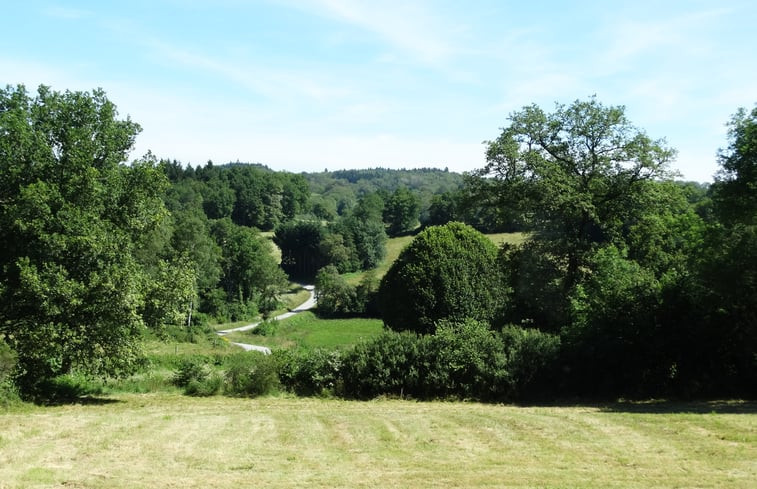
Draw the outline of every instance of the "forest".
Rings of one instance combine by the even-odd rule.
[[[605,105],[593,98],[558,106],[550,113],[533,104],[511,114],[498,139],[485,143],[486,166],[462,175],[443,169],[393,170],[379,168],[294,174],[251,163],[189,165],[149,154],[129,162],[129,154],[141,129],[135,121],[122,118],[104,92],[58,92],[42,85],[34,95],[21,86],[0,89],[0,315],[0,397],[44,398],[55,378],[74,372],[96,377],[123,377],[145,368],[142,341],[148,333],[164,339],[188,331],[212,334],[209,324],[252,320],[281,308],[281,295],[294,283],[315,283],[319,314],[323,318],[381,317],[385,333],[345,350],[281,351],[246,368],[267,372],[291,392],[359,398],[398,395],[421,399],[469,399],[500,401],[569,398],[756,396],[757,392],[757,109],[734,108],[727,139],[716,155],[720,168],[712,184],[675,181],[675,150],[630,123],[623,107]],[[371,272],[385,259],[388,238],[413,237],[382,278]],[[527,236],[522,244],[494,245],[485,234],[518,231]],[[237,383],[239,372],[229,369],[227,380]],[[344,277],[362,271],[358,284]]]

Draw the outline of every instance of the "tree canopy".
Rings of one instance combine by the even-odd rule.
[[[4,244],[0,253],[0,331],[17,354],[22,382],[31,389],[35,383],[75,368],[89,371],[115,373],[133,367],[139,351],[139,337],[144,324],[140,312],[150,291],[144,286],[161,279],[159,274],[144,280],[143,267],[134,257],[139,235],[153,231],[167,216],[161,197],[167,182],[150,158],[131,166],[123,165],[140,127],[129,119],[119,120],[116,108],[101,91],[57,93],[42,85],[34,98],[21,86],[0,90],[0,238]],[[174,308],[175,300],[188,302],[194,289],[191,275],[188,288],[180,289],[178,297],[162,302],[163,307]],[[164,318],[168,310],[156,315]]]
[[[438,321],[443,319],[458,320],[469,318],[486,321],[494,317],[500,308],[500,282],[495,266],[496,248],[490,240],[469,226],[454,222],[446,225],[430,227],[418,234],[409,246],[404,249],[382,280],[379,289],[379,299],[384,323],[393,330],[409,330],[421,333],[434,333]]]
[[[660,140],[653,140],[629,122],[622,106],[606,107],[593,98],[586,101],[577,101],[567,106],[558,104],[553,113],[547,113],[534,104],[510,115],[510,123],[496,140],[489,142],[486,153],[487,165],[476,173],[477,178],[471,182],[473,192],[480,200],[494,200],[498,206],[519,213],[524,221],[529,221],[550,253],[563,263],[567,271],[563,284],[566,291],[578,282],[580,273],[592,251],[600,244],[614,242],[620,238],[624,230],[623,226],[643,207],[644,181],[667,176],[667,166],[676,153]]]

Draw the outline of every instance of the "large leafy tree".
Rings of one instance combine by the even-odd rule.
[[[718,154],[721,168],[711,189],[715,212],[721,223],[711,229],[703,261],[703,276],[706,293],[696,302],[709,305],[703,313],[710,319],[705,337],[712,370],[723,373],[721,384],[731,383],[730,388],[737,392],[751,389],[752,394],[757,381],[757,301],[757,107],[750,112],[740,108],[729,122],[729,147]]]
[[[593,98],[586,101],[577,101],[567,106],[558,104],[554,112],[548,114],[535,104],[509,116],[510,123],[496,140],[489,142],[486,153],[487,165],[476,173],[472,191],[483,200],[494,200],[499,207],[517,211],[524,221],[530,221],[546,251],[554,257],[565,272],[562,282],[563,290],[568,291],[579,281],[591,254],[601,245],[615,242],[622,238],[625,224],[643,209],[644,182],[667,175],[667,165],[676,154],[660,140],[653,140],[627,120],[622,106],[604,106]]]
[[[124,164],[140,127],[129,119],[119,120],[116,109],[102,91],[57,93],[42,85],[33,97],[22,86],[0,89],[0,241],[0,334],[18,355],[21,385],[31,389],[42,380],[75,368],[96,372],[116,373],[135,365],[143,322],[139,313],[144,301],[144,283],[141,266],[134,257],[136,237],[154,230],[167,214],[160,198],[167,181],[151,160],[129,167]]]
[[[719,159],[721,167],[712,189],[717,210],[721,220],[729,224],[738,223],[746,225],[757,225],[757,106],[749,112],[742,108],[738,110],[729,123],[729,147],[719,152]]]

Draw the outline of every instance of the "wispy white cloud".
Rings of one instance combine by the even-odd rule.
[[[399,54],[424,63],[434,65],[442,64],[459,53],[459,46],[454,43],[454,38],[464,30],[464,26],[456,25],[437,15],[435,9],[421,1],[386,0],[382,2],[354,0],[303,0],[290,2],[290,5],[341,21],[364,30],[376,36],[397,50]],[[398,54],[390,54],[384,56],[393,57]]]
[[[154,40],[146,43],[151,53],[167,62],[180,65],[186,68],[214,75],[263,96],[276,99],[290,99],[294,97],[303,97],[322,102],[348,95],[351,91],[332,80],[321,79],[324,74],[293,69],[274,69],[254,60],[238,59],[225,59],[220,56],[212,55],[169,44],[163,41]]]

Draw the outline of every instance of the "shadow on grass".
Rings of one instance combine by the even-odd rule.
[[[518,403],[517,405],[523,407],[556,407],[593,408],[602,412],[617,413],[662,414],[757,414],[757,401],[735,400],[713,400],[691,401],[661,400],[635,401],[619,401],[613,402],[599,401],[571,400],[540,403]]]
[[[22,396],[26,400],[42,406],[51,406],[74,405],[74,404],[95,406],[112,404],[122,402],[122,401],[105,397],[102,388],[98,386],[94,386],[82,381],[65,376],[42,382],[36,385],[34,389]]]
[[[601,410],[608,412],[658,414],[757,414],[757,402],[753,401],[729,400],[717,400],[715,401],[654,401],[636,402],[622,401],[610,404],[599,406]]]

